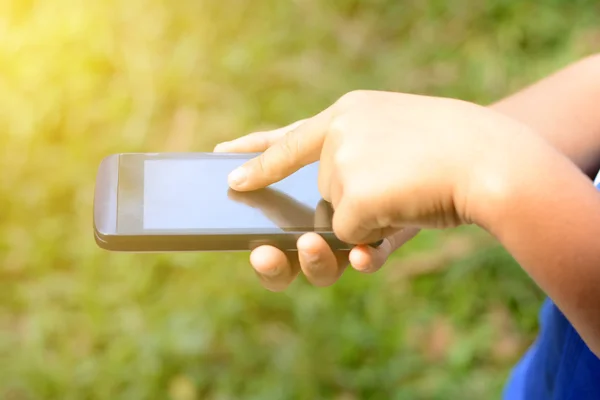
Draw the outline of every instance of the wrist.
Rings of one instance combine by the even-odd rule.
[[[469,200],[471,221],[497,237],[502,236],[506,230],[526,214],[526,209],[530,210],[539,207],[544,207],[544,202],[556,197],[554,191],[567,190],[572,180],[585,178],[572,162],[560,153],[529,128],[516,130],[514,135],[504,134],[504,139],[494,144],[494,151],[484,155],[480,166],[473,169],[472,188]]]

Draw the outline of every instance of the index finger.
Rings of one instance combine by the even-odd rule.
[[[307,120],[286,134],[277,142],[259,156],[247,162],[232,172],[229,176],[229,184],[232,189],[240,191],[254,190],[266,187],[285,178],[301,168],[318,160],[320,155],[324,140],[332,117],[331,109],[326,110]]]

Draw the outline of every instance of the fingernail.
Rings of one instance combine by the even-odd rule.
[[[230,173],[228,178],[230,183],[236,186],[243,184],[247,177],[246,171],[241,168],[239,168],[234,170],[234,171]]]

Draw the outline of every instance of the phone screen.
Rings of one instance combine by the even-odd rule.
[[[138,155],[119,161],[118,231],[187,231],[242,231],[247,232],[284,231],[331,231],[331,206],[322,199],[317,188],[318,164],[311,164],[265,189],[249,192],[237,192],[230,189],[227,182],[227,175],[249,158],[229,158],[225,157],[203,158],[188,158],[182,157],[168,158],[146,157]]]

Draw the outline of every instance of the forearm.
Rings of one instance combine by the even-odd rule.
[[[506,167],[504,178],[495,183],[492,199],[486,206],[490,216],[483,225],[498,239],[524,269],[553,300],[562,311],[594,353],[600,356],[600,195],[586,177],[570,162],[563,156],[556,155],[549,157],[529,153],[519,155],[522,162],[512,161],[514,168]]]
[[[599,168],[600,154],[600,54],[579,61],[517,93],[490,106],[490,108],[523,122],[539,133],[556,148],[568,157],[581,169],[589,175],[595,174]]]

